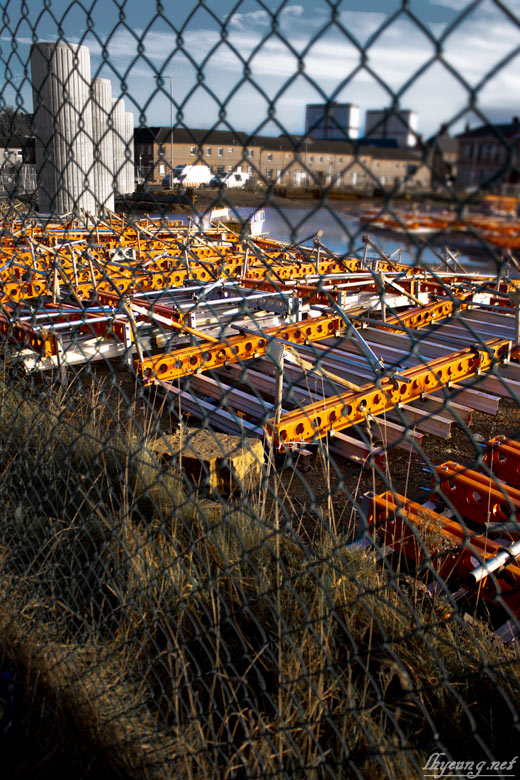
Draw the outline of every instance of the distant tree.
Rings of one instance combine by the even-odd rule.
[[[7,139],[11,137],[23,139],[30,135],[31,131],[31,115],[18,108],[8,105],[0,109],[0,136]]]

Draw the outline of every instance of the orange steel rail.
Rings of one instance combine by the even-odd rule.
[[[15,319],[11,320],[0,314],[0,334],[7,339],[22,349],[30,349],[44,357],[52,357],[59,353],[58,340],[53,332],[53,326],[68,322],[76,326],[79,331],[92,335],[108,338],[117,338],[123,343],[125,336],[126,319],[108,318],[102,315],[87,311],[83,314],[80,310],[67,307],[63,305],[57,306],[48,305],[49,312],[59,310],[59,315],[45,322],[43,320],[37,328],[33,327],[30,322],[22,321]],[[85,319],[89,322],[83,322],[81,318]]]
[[[412,329],[417,329],[429,326],[437,322],[452,316],[455,312],[468,308],[468,303],[461,299],[455,298],[447,298],[441,301],[407,310],[401,314],[387,318],[384,322],[373,324],[379,329],[395,332],[395,328],[387,327],[390,325],[398,325]]]
[[[53,335],[41,330],[36,330],[27,323],[15,320],[11,321],[6,317],[0,315],[0,334],[11,342],[17,344],[21,349],[29,348],[45,357],[49,357],[57,354],[58,350],[56,338]]]
[[[277,424],[273,418],[266,424],[266,434],[273,437],[276,445],[281,448],[291,443],[314,441],[333,431],[339,431],[366,420],[370,416],[376,416],[467,378],[487,371],[494,365],[509,358],[511,341],[502,339],[492,339],[481,347],[477,345],[433,360],[424,365],[412,367],[391,378],[384,378],[374,383],[367,384],[357,392],[350,392],[323,400],[283,415]]]
[[[439,489],[446,498],[449,504],[465,519],[480,524],[488,522],[507,522],[512,514],[516,520],[520,520],[520,490],[507,485],[499,480],[469,469],[457,463],[449,461],[435,468],[439,481]]]
[[[203,342],[199,345],[135,361],[135,369],[146,385],[167,381],[214,368],[264,355],[271,340],[281,339],[291,343],[301,344],[331,337],[345,326],[342,317],[330,316],[308,319],[295,323],[267,329],[260,334],[250,333],[231,337],[218,343]]]
[[[504,550],[503,546],[483,535],[471,534],[464,526],[398,494],[389,491],[370,499],[369,521],[379,532],[385,545],[400,551],[408,558],[422,564],[426,562],[446,581],[455,575],[459,584],[467,591],[475,593],[488,602],[497,602],[497,595],[515,614],[520,614],[520,567],[511,560],[504,569],[496,571],[476,585],[470,574],[482,563],[489,561]]]
[[[484,461],[490,469],[499,479],[504,481],[516,488],[520,488],[520,442],[501,436],[497,436],[487,442]]]

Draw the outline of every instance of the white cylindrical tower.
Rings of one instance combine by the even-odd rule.
[[[93,137],[90,95],[90,55],[87,47],[63,42],[40,42],[33,45],[31,52],[31,65],[37,176],[40,212],[62,215],[82,208],[91,213],[95,212],[95,201],[93,193]]]
[[[120,195],[125,193],[125,187],[126,183],[125,178],[126,174],[125,169],[125,109],[124,100],[120,98],[112,100],[112,114],[111,112],[112,126],[113,162],[114,163],[113,174],[114,189],[115,193]]]
[[[126,187],[125,191],[130,194],[134,192],[135,186],[134,144],[134,118],[132,112],[125,112],[125,161]]]
[[[93,130],[94,160],[93,176],[96,205],[99,211],[114,210],[114,194],[113,185],[114,175],[113,142],[112,131],[109,126],[109,119],[112,109],[112,93],[110,80],[98,78],[92,82],[91,97]]]

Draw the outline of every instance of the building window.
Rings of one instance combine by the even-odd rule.
[[[193,146],[191,147],[190,148],[190,154],[191,156],[195,156],[196,155],[197,147]]]
[[[212,154],[212,147],[209,147],[209,145],[206,149],[206,156],[211,156]]]
[[[481,157],[482,161],[486,161],[488,157],[488,148],[487,144],[483,144],[481,148]]]
[[[266,178],[270,180],[271,179],[273,178],[273,169],[267,169],[266,174]]]
[[[314,160],[314,156],[312,155],[310,155],[309,160],[310,164],[311,162],[311,165]]]
[[[343,162],[343,158],[341,157],[339,157],[338,160],[339,163],[342,163]]]
[[[163,164],[162,163],[159,167],[159,173],[162,177],[165,173],[165,165]]]
[[[291,155],[290,153],[286,153],[285,157],[288,158],[292,157],[291,156]]]
[[[319,156],[319,162],[322,163],[323,161],[323,156]]]
[[[228,148],[228,153],[232,154],[234,150],[232,149],[234,148]]]
[[[253,168],[252,166],[248,166],[248,171],[249,175],[252,175],[253,173]]]
[[[254,156],[254,151],[253,149],[249,149],[248,151],[247,149],[247,154],[249,158],[253,158]]]
[[[471,146],[468,142],[464,147],[464,157],[465,159],[469,159],[471,154]]]
[[[267,159],[268,161],[272,161],[272,157],[273,157],[272,153],[268,153],[267,155]]]
[[[166,149],[164,145],[160,145],[159,148],[159,155],[163,156],[166,152]]]
[[[219,157],[223,156],[223,148],[218,148],[218,155]]]
[[[489,150],[490,154],[490,160],[492,161],[495,159],[496,155],[497,147],[495,143],[492,143],[490,146]]]
[[[329,154],[327,157],[328,162],[329,161],[331,160],[331,156]]]
[[[233,166],[228,166],[228,172],[229,172],[233,171]]]

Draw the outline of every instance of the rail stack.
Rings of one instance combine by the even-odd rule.
[[[98,360],[119,360],[146,385],[178,398],[181,410],[227,432],[247,431],[270,440],[280,450],[306,446],[328,436],[334,451],[361,462],[377,452],[358,431],[377,431],[376,439],[408,449],[426,433],[448,438],[453,424],[470,424],[473,409],[495,414],[500,399],[520,388],[520,366],[515,362],[518,339],[517,288],[515,281],[451,270],[434,270],[404,264],[380,252],[345,258],[329,250],[317,236],[312,247],[292,245],[266,237],[239,235],[218,224],[204,230],[175,221],[141,219],[130,223],[115,215],[99,221],[85,215],[81,220],[42,223],[35,219],[4,218],[0,239],[0,328],[11,349],[11,355],[30,371],[66,370],[70,366]]]

